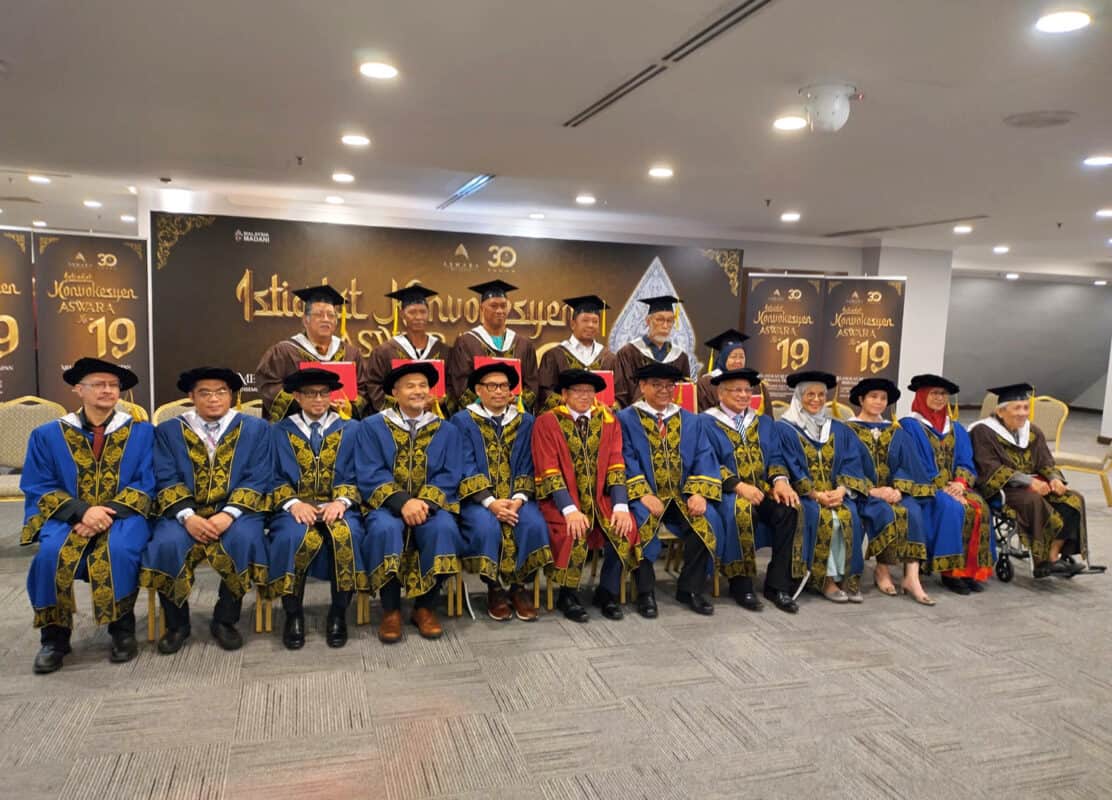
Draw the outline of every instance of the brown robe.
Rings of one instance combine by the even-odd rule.
[[[301,362],[307,361],[330,362],[353,361],[356,369],[358,397],[352,402],[352,416],[357,419],[362,417],[367,408],[369,383],[366,361],[360,354],[356,346],[342,341],[332,357],[327,359],[314,350],[306,349],[303,344],[291,337],[274,344],[263,355],[255,371],[257,389],[263,402],[263,418],[274,422],[296,413],[300,409],[291,394],[284,391],[282,385],[284,378],[300,369]]]
[[[616,355],[615,382],[615,400],[618,405],[624,408],[641,399],[641,395],[636,374],[639,368],[655,360],[644,341],[643,336],[623,346]],[[671,364],[681,371],[685,380],[691,373],[688,354],[670,343],[663,363]]]
[[[560,404],[560,394],[556,388],[560,372],[571,369],[616,371],[616,357],[605,345],[590,364],[584,364],[561,343],[547,350],[541,358],[539,368],[539,388],[536,408],[538,413],[551,409]]]
[[[382,383],[386,374],[392,367],[393,359],[444,360],[446,371],[450,348],[438,335],[430,333],[426,348],[420,351],[416,350],[405,334],[400,334],[375,348],[367,359],[368,395],[370,411],[375,412],[383,410],[387,405],[387,398],[382,388]]]
[[[453,410],[460,410],[477,398],[467,387],[468,377],[473,370],[474,357],[514,358],[520,360],[522,382],[521,397],[523,408],[529,412],[534,406],[538,388],[538,364],[535,350],[530,340],[509,329],[505,333],[504,345],[508,343],[506,349],[499,351],[489,342],[489,336],[481,325],[458,336],[450,352],[446,366],[446,378],[448,386],[448,401]]]
[[[711,382],[713,373],[706,373],[697,379],[697,407],[700,412],[716,407],[719,403],[717,393],[717,388]],[[772,408],[771,399],[763,382],[758,389],[762,400],[762,405],[760,413],[772,416]]]
[[[1088,557],[1085,507],[1082,495],[1071,490],[1061,497],[1051,493],[1043,497],[1023,483],[1040,480],[1063,479],[1062,474],[1056,467],[1044,434],[1036,425],[1031,425],[1026,447],[1020,447],[1013,437],[982,421],[971,428],[970,436],[979,478],[978,487],[986,499],[1003,490],[1008,508],[1014,510],[1021,535],[1028,542],[1036,563],[1047,562],[1052,541],[1063,538],[1062,554]]]

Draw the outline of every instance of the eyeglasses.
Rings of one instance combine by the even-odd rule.
[[[319,399],[329,397],[331,396],[331,390],[325,389],[308,389],[306,390],[298,390],[298,393],[309,399]]]
[[[676,381],[654,380],[648,380],[647,385],[654,390],[674,390],[676,386]]]
[[[510,391],[510,384],[507,382],[481,382],[476,384],[490,391]]]
[[[593,386],[587,385],[578,385],[567,388],[565,391],[570,394],[582,396],[590,394],[597,394],[596,390]]]
[[[109,390],[118,391],[122,388],[120,382],[102,381],[98,382],[85,382],[78,384],[84,387],[97,391]]]
[[[318,320],[335,321],[339,317],[333,312],[313,312],[309,314],[310,318]]]
[[[206,400],[216,398],[222,398],[230,395],[230,390],[226,388],[221,388],[216,390],[204,389],[200,389],[195,392],[200,398]]]
[[[719,393],[736,394],[746,394],[744,393],[752,394],[753,390],[751,387],[738,386],[740,387],[719,387]]]

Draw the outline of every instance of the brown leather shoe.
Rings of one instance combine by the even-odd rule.
[[[400,610],[386,611],[377,633],[381,642],[388,644],[395,643],[402,638],[402,616]]]
[[[518,589],[510,593],[510,602],[512,603],[514,611],[518,619],[529,622],[535,621],[538,615],[535,607],[532,602],[531,592],[524,589]]]
[[[412,613],[411,622],[417,627],[420,634],[423,638],[430,639],[436,639],[441,637],[443,633],[443,629],[437,617],[436,613],[432,609],[422,608],[415,608]]]
[[[510,605],[506,592],[500,586],[494,585],[488,586],[488,615],[493,619],[500,622],[509,621],[512,617],[514,612]]]

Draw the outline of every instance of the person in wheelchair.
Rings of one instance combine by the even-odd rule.
[[[1087,537],[1084,499],[1080,494],[1069,489],[1055,465],[1043,431],[1030,423],[1030,398],[1034,388],[1026,382],[988,389],[999,398],[994,414],[969,426],[979,480],[978,486],[987,499],[1002,491],[1007,506],[1014,510],[1020,534],[1030,548],[1034,562],[1034,578],[1042,578],[1052,575],[1070,577],[1085,570],[1084,565],[1063,557],[1077,555],[1087,560]]]

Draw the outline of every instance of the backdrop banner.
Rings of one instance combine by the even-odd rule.
[[[751,337],[746,343],[746,364],[760,372],[772,400],[785,400],[791,394],[784,381],[788,374],[802,369],[817,369],[821,350],[823,294],[823,279],[818,276],[766,275],[749,275],[746,312],[743,330]]]
[[[72,410],[78,403],[71,389],[62,379],[62,372],[83,356],[97,357],[123,365],[137,374],[139,382],[130,395],[123,398],[149,408],[149,384],[148,302],[146,242],[128,239],[70,235],[34,235],[38,349],[38,383],[40,396],[58,402]]]
[[[328,282],[347,299],[346,337],[365,354],[394,333],[395,303],[382,295],[415,282],[440,292],[430,300],[431,329],[453,342],[456,335],[479,323],[479,298],[466,287],[497,278],[519,287],[511,294],[510,328],[532,340],[539,353],[569,336],[570,309],[561,302],[564,297],[598,293],[613,307],[606,314],[606,339],[613,350],[645,332],[645,308],[635,298],[671,293],[684,299],[673,341],[691,354],[695,371],[707,360],[700,341],[737,324],[739,315],[738,285],[742,255],[741,250],[609,243],[342,225],[324,223],[155,212],[151,214],[153,331],[156,401],[161,404],[179,396],[174,386],[179,371],[202,364],[226,365],[243,375],[247,399],[255,393],[254,371],[263,352],[275,342],[302,330],[303,303],[292,295],[294,289]]]
[[[37,393],[32,268],[32,234],[25,231],[1,231],[0,236],[0,402]]]

